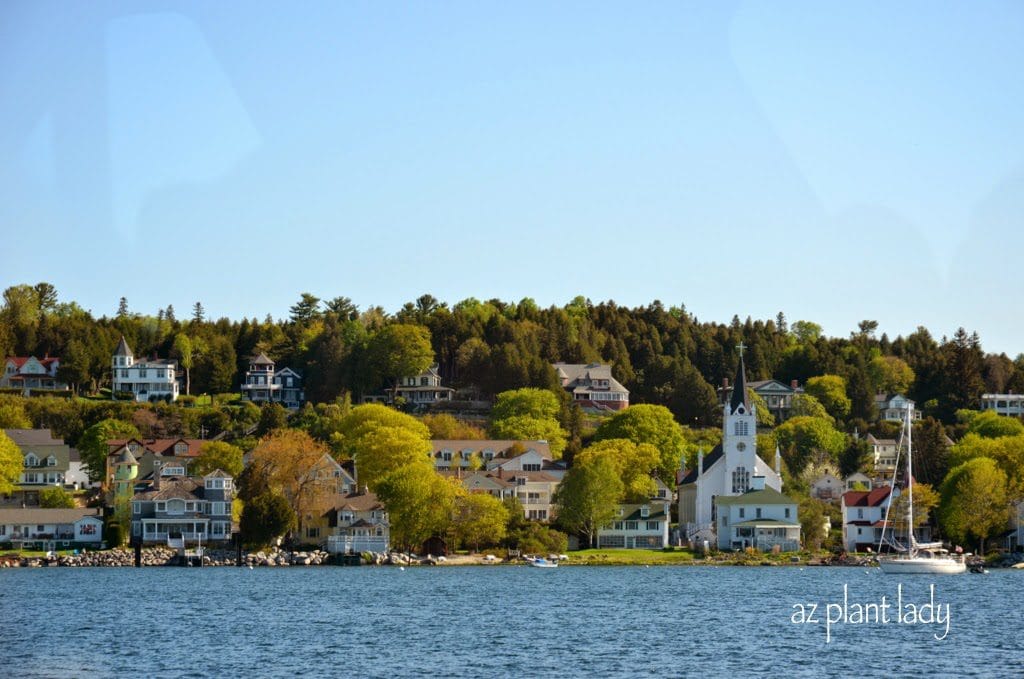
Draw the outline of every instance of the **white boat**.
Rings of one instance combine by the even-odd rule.
[[[550,561],[542,557],[537,557],[531,558],[527,557],[527,562],[529,566],[540,568],[557,568],[558,564],[556,562]]]
[[[879,565],[882,572],[896,574],[958,574],[966,572],[966,563],[963,555],[952,555],[942,547],[942,543],[918,543],[914,537],[913,522],[912,435],[913,406],[908,404],[903,436],[907,443],[906,485],[908,502],[907,517],[907,525],[908,545],[903,551],[891,556],[879,556]],[[885,539],[883,527],[883,534],[879,546],[879,551]],[[893,488],[896,481],[894,471]],[[883,525],[888,527],[887,519]],[[891,501],[886,514],[891,507]]]

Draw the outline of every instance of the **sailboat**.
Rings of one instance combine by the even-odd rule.
[[[918,543],[914,537],[913,524],[913,488],[914,482],[912,472],[912,435],[913,405],[908,403],[903,435],[907,443],[906,466],[907,518],[907,544],[902,551],[890,556],[879,556],[879,565],[882,572],[897,574],[957,574],[966,572],[966,564],[962,555],[952,555],[944,549],[941,542],[929,543]],[[885,537],[885,526],[889,526],[888,512],[891,507],[891,500],[883,524],[882,539],[879,546],[879,552]],[[894,471],[892,488],[895,488],[896,472]]]

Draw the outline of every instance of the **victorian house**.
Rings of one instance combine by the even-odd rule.
[[[296,410],[304,403],[303,380],[300,374],[288,367],[275,370],[275,363],[262,352],[251,359],[241,386],[242,399],[258,404],[279,403],[289,409]]]
[[[112,358],[112,391],[115,396],[120,393],[130,395],[138,402],[175,401],[179,394],[179,384],[177,378],[177,362],[169,359],[145,358],[135,358],[123,335]]]

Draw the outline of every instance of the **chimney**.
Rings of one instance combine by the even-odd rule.
[[[503,469],[500,465],[497,469],[498,474],[497,475],[498,479],[503,479]]]
[[[763,491],[765,488],[765,476],[753,476],[751,482],[751,489],[755,491]]]
[[[729,378],[727,377],[723,377],[722,379],[722,383],[723,389],[728,389],[729,387]]]

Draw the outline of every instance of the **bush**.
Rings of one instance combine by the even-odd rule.
[[[104,538],[109,547],[118,547],[123,545],[125,534],[119,523],[115,521],[109,521],[105,524],[104,533],[105,531]]]
[[[39,493],[39,503],[42,508],[74,508],[75,504],[73,496],[61,487],[52,487],[43,489]]]

